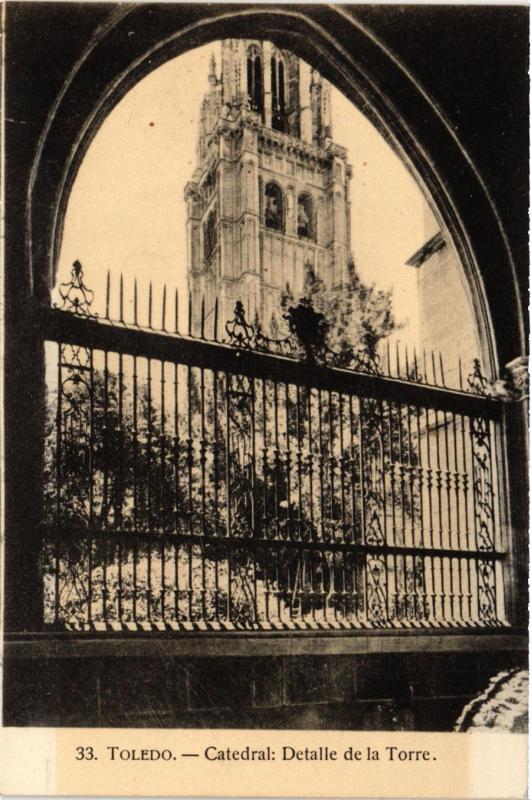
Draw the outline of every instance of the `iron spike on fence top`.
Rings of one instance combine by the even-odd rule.
[[[151,330],[152,326],[152,283],[150,280],[149,284],[148,297],[148,326]]]
[[[415,381],[419,382],[418,365],[417,356],[415,347],[413,347],[413,357],[414,367]]]
[[[213,331],[213,335],[214,341],[218,341],[218,297],[216,296],[214,307],[214,314]]]
[[[396,353],[396,369],[397,373],[396,377],[400,379],[401,378],[400,367],[400,361],[399,344],[399,340],[397,340],[395,349]]]
[[[192,334],[192,327],[193,329],[192,322],[192,294],[193,293],[189,292],[188,303],[188,335],[191,336]]]
[[[436,369],[436,365],[434,352],[432,349],[431,354],[432,367],[433,377],[433,385],[436,386],[438,385],[437,380]]]
[[[177,334],[179,331],[179,297],[178,290],[179,289],[175,288],[174,297],[174,332]]]
[[[441,374],[442,386],[446,386],[445,380],[444,369],[443,360],[441,351],[439,351],[439,361]]]
[[[205,299],[203,294],[201,299],[200,318],[200,338],[203,339],[205,338]]]
[[[124,289],[123,280],[123,273],[120,273],[119,292],[119,319],[120,323],[125,324],[123,313],[124,315],[123,293]]]
[[[459,356],[458,359],[458,365],[459,383],[459,387],[462,391],[463,387],[462,362],[461,357],[461,356]]]
[[[98,315],[90,309],[94,299],[94,292],[85,285],[83,277],[83,268],[80,260],[74,260],[72,267],[70,281],[60,284],[58,290],[62,300],[60,305],[55,303],[53,307],[70,312],[78,316],[83,316],[89,318],[97,318]]]
[[[162,331],[166,331],[166,284],[163,284],[162,310]]]
[[[133,303],[133,322],[135,326],[138,326],[138,291],[137,280],[135,276],[134,282]]]
[[[110,293],[111,281],[110,270],[107,270],[106,283],[106,288],[105,311],[105,318],[110,321]]]

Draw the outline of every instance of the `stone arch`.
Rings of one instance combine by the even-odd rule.
[[[288,48],[316,68],[362,110],[388,140],[423,189],[444,230],[456,246],[471,292],[486,352],[494,369],[525,349],[523,309],[519,298],[515,267],[507,235],[489,191],[456,134],[435,103],[396,58],[350,11],[325,6],[316,10],[276,5],[239,8],[216,6],[190,6],[175,15],[167,7],[138,5],[117,8],[97,31],[69,75],[50,113],[36,150],[26,207],[26,248],[29,292],[41,303],[49,301],[69,193],[86,150],[104,118],[128,90],[151,70],[194,46],[223,38],[257,38],[272,41],[279,48]]]

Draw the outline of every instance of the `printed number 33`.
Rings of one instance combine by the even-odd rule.
[[[76,760],[93,760],[95,757],[92,747],[83,747],[81,746],[76,748]]]

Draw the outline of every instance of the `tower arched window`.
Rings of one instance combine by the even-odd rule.
[[[204,256],[205,260],[209,260],[217,245],[217,223],[216,210],[211,210],[204,227]]]
[[[250,107],[258,113],[263,114],[263,84],[262,61],[261,55],[257,49],[253,47],[248,50],[247,57],[247,90]]]
[[[312,198],[307,194],[302,194],[298,196],[297,207],[297,233],[299,238],[303,238],[315,240],[315,223],[313,203]]]
[[[280,231],[284,231],[284,208],[282,191],[276,183],[271,182],[266,185],[264,195],[264,221],[266,228],[273,230]]]
[[[286,106],[286,94],[285,67],[283,59],[280,57],[273,56],[271,60],[271,84],[272,106],[272,125],[273,129],[285,132],[287,131]]]

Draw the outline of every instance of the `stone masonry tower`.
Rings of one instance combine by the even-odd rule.
[[[257,316],[266,328],[278,311],[281,292],[289,288],[297,301],[302,292],[306,272],[310,267],[330,286],[340,286],[345,279],[350,253],[349,185],[351,173],[346,150],[332,141],[330,87],[321,75],[288,51],[278,49],[269,42],[235,39],[222,41],[221,75],[212,56],[208,78],[209,88],[202,102],[197,147],[197,168],[185,188],[187,215],[188,281],[197,325],[199,307],[204,297],[207,327],[218,297],[220,326],[233,316],[235,301],[242,300],[249,322]]]

